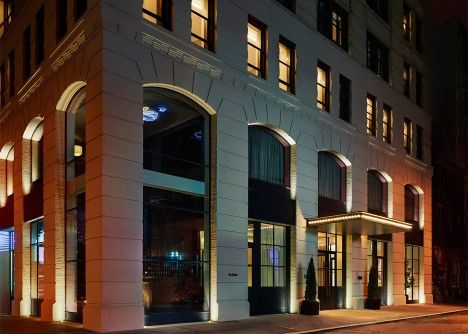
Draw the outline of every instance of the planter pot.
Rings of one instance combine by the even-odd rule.
[[[381,300],[379,299],[366,299],[365,302],[365,309],[379,310],[381,305]]]
[[[319,315],[320,304],[318,301],[314,301],[302,300],[300,304],[300,314],[307,315]]]

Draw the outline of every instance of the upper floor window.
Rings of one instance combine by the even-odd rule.
[[[410,97],[411,85],[411,66],[405,62],[404,61],[403,68],[403,87],[404,95],[408,97]]]
[[[87,0],[74,0],[74,6],[73,10],[74,14],[74,18],[75,22],[86,12],[87,8]]]
[[[340,104],[339,115],[340,119],[344,120],[348,122],[351,122],[351,81],[347,78],[344,76],[340,74],[339,79],[340,88],[339,97]]]
[[[369,32],[367,32],[367,67],[383,79],[388,81],[389,65],[388,48],[373,35]]]
[[[367,0],[367,5],[383,19],[388,22],[388,0]]]
[[[318,152],[318,184],[319,206],[319,216],[321,216],[343,212],[345,212],[346,192],[346,165],[335,155],[329,152]]]
[[[417,159],[422,160],[423,160],[423,129],[421,126],[417,125],[416,130],[417,130],[416,137],[416,155]]]
[[[6,29],[11,22],[12,20],[14,8],[14,1],[12,0],[0,0],[0,36],[1,38]]]
[[[367,133],[374,136],[376,135],[376,108],[377,101],[376,103],[376,98],[370,94],[367,94],[367,113],[366,111],[367,119],[366,125],[367,129]]]
[[[296,0],[277,0],[277,2],[278,2],[288,9],[293,12],[295,12]]]
[[[26,81],[31,74],[31,28],[29,25],[24,32],[23,35],[23,80]]]
[[[258,126],[249,126],[249,177],[255,179],[270,183],[281,185],[289,188],[290,182],[289,173],[290,169],[289,158],[289,146],[285,140],[272,131],[267,128]]]
[[[202,47],[213,51],[214,47],[214,0],[191,0],[191,38],[192,42]]]
[[[418,71],[416,71],[416,104],[421,107],[423,106],[423,87],[422,76],[420,72]]]
[[[404,122],[403,127],[404,125],[403,132],[403,140],[405,152],[408,154],[411,154],[412,148],[412,123],[410,119],[404,118]]]
[[[262,23],[252,17],[249,16],[248,24],[247,41],[248,64],[247,67],[248,72],[262,78],[266,78],[266,26]]]
[[[280,35],[279,52],[279,87],[284,90],[291,93],[295,94],[295,45],[291,42],[281,36]]]
[[[330,67],[322,62],[318,60],[317,69],[317,107],[321,109],[326,111],[330,111]]]
[[[37,67],[44,59],[44,51],[45,35],[44,30],[45,32],[44,19],[44,6],[42,6],[36,14],[35,21],[35,34],[36,38],[35,49],[35,61]]]
[[[422,23],[420,18],[416,15],[415,16],[415,45],[416,49],[420,52],[422,51]]]
[[[333,41],[343,49],[347,50],[348,46],[348,13],[342,8],[334,2],[329,0],[319,0],[317,7],[317,30],[325,36]]]
[[[142,9],[142,14],[143,18],[151,22],[163,27],[167,29],[171,29],[171,16],[172,0],[143,0]]]
[[[402,19],[403,29],[404,38],[409,42],[411,42],[412,37],[411,33],[412,19],[412,12],[410,8],[407,4],[404,4],[403,9],[403,15]]]
[[[393,143],[392,142],[392,133],[393,131],[392,126],[393,121],[392,108],[385,104],[383,106],[383,124],[382,129],[383,141],[389,144]]]
[[[67,0],[56,0],[56,39],[57,43],[59,41],[66,35],[67,31],[67,12],[68,14],[67,7]]]
[[[6,84],[7,82],[6,77],[5,64],[1,64],[0,67],[0,107],[4,107],[6,103]]]
[[[388,212],[388,193],[387,182],[381,173],[371,169],[368,173],[368,211],[373,213],[386,216]]]
[[[419,193],[410,185],[405,185],[404,196],[405,196],[404,200],[405,208],[405,221],[410,222],[418,222],[419,220]]]
[[[9,84],[9,97],[10,97],[14,96],[15,92],[15,54],[14,50],[9,53],[7,61],[7,66],[6,70],[8,78],[7,77],[7,81]]]
[[[14,184],[13,180],[14,170],[13,171],[14,165],[14,148],[12,145],[6,156],[6,166],[5,164],[6,170],[6,174],[5,172],[6,178],[6,195],[9,196],[13,194],[14,190]]]

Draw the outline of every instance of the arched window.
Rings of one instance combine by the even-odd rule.
[[[249,126],[249,177],[255,179],[288,187],[290,186],[289,168],[289,145],[277,134],[267,128],[259,126]]]
[[[368,211],[373,213],[386,216],[388,212],[388,188],[387,182],[383,175],[378,172],[374,170],[369,170],[367,175],[368,183]]]
[[[14,190],[14,184],[13,180],[14,170],[14,146],[11,146],[6,156],[5,164],[6,170],[5,174],[6,176],[6,195],[7,197],[13,194]]]
[[[419,195],[417,191],[413,186],[409,185],[405,185],[405,221],[415,223],[419,221]]]
[[[30,142],[30,149],[31,159],[30,164],[31,178],[31,182],[36,181],[41,178],[42,174],[43,166],[43,123],[41,122],[35,129],[32,135]]]
[[[86,128],[85,117],[86,113],[85,86],[77,91],[71,100],[65,112],[66,158],[66,201],[65,205],[66,213],[66,273],[65,316],[67,320],[76,321],[81,321],[85,298],[85,184],[84,179],[86,155]]]
[[[318,179],[319,209],[319,216],[336,214],[346,212],[346,165],[335,155],[329,152],[318,152]]]

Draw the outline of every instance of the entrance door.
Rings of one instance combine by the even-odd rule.
[[[250,222],[248,228],[248,296],[250,304],[250,315],[284,313],[288,311],[289,281],[289,229],[284,226],[264,223]]]
[[[405,288],[406,300],[408,304],[413,303],[419,303],[419,262],[421,250],[422,247],[411,245],[406,245],[405,256]]]
[[[369,276],[369,272],[371,267],[373,263],[373,257],[375,258],[375,262],[377,266],[378,276],[378,287],[380,291],[381,301],[382,306],[387,304],[387,245],[385,241],[377,240],[368,240],[368,254],[367,275],[367,279]]]
[[[31,271],[30,276],[31,313],[30,315],[40,317],[41,315],[41,305],[44,295],[44,231],[43,218],[30,222],[31,229],[30,238],[31,251],[30,260],[30,267]]]
[[[318,294],[321,309],[327,309],[344,308],[344,292],[343,283],[344,279],[342,243],[342,236],[340,235],[318,232]]]

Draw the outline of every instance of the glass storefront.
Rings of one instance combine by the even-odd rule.
[[[419,303],[419,295],[420,265],[420,257],[422,254],[422,247],[417,246],[413,245],[406,245],[405,250],[405,291],[407,303]]]
[[[42,218],[30,222],[30,244],[31,248],[30,257],[30,285],[31,307],[31,315],[39,317],[41,316],[41,306],[44,296],[44,222]]]
[[[381,300],[381,304],[384,305],[387,303],[387,292],[386,294],[387,286],[387,244],[385,241],[377,240],[368,240],[368,244],[367,269],[367,278],[368,280],[370,268],[374,262],[377,266],[378,280],[377,284],[380,291]]]

